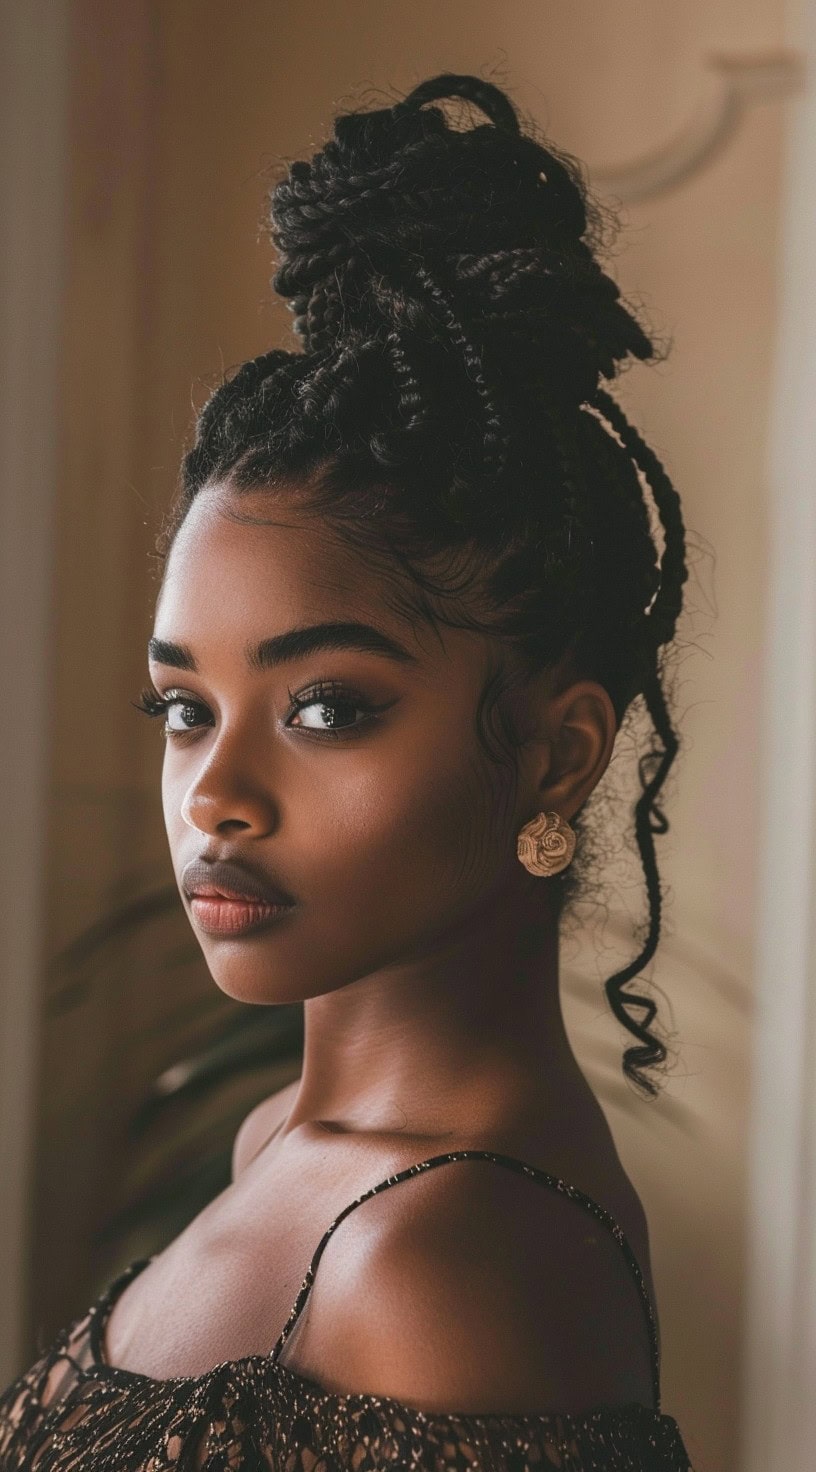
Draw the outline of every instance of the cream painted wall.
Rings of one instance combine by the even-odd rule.
[[[159,811],[159,748],[125,704],[139,686],[152,608],[146,561],[190,422],[190,390],[221,367],[288,340],[289,314],[270,302],[271,254],[258,235],[267,167],[318,148],[337,106],[372,105],[440,70],[478,71],[510,87],[521,106],[590,168],[622,163],[667,140],[697,107],[706,53],[774,48],[783,40],[781,0],[696,0],[671,8],[634,0],[601,7],[589,0],[516,0],[506,8],[471,0],[347,0],[342,4],[248,0],[228,8],[211,0],[137,1],[112,18],[101,0],[84,0],[76,6],[74,260],[68,302],[60,579],[63,649],[58,688],[59,738],[54,741],[49,938],[54,950],[120,893],[144,878],[170,875]],[[767,493],[762,470],[767,419],[783,108],[775,104],[752,111],[730,149],[676,191],[627,208],[614,260],[618,280],[674,351],[661,367],[631,370],[621,389],[626,404],[665,461],[682,495],[697,547],[676,709],[686,748],[668,806],[673,832],[657,843],[670,895],[669,930],[652,970],[679,1057],[665,1093],[654,1106],[635,1100],[620,1080],[621,1037],[606,1013],[599,981],[632,951],[626,923],[639,918],[642,896],[635,866],[617,876],[610,928],[564,958],[568,1013],[580,1056],[604,1103],[623,1158],[648,1208],[662,1328],[664,1408],[679,1419],[694,1461],[705,1472],[736,1468],[747,1117],[755,928],[758,697],[766,570]],[[46,1032],[44,1055],[62,1088],[88,1052],[87,1026],[78,1018],[68,1065],[64,1034]],[[101,1000],[91,1044],[124,1026],[110,999]],[[41,1182],[40,1202],[48,1202],[51,1162]],[[57,1137],[52,1103],[42,1127]],[[614,766],[626,782],[628,747]]]

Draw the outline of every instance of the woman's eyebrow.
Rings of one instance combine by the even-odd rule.
[[[371,625],[360,622],[326,622],[295,628],[247,646],[245,652],[248,666],[254,670],[270,669],[285,662],[306,657],[316,651],[330,649],[348,649],[381,655],[397,662],[418,664],[418,658],[392,637]],[[157,663],[197,673],[198,665],[190,646],[152,636],[148,644],[148,658]]]

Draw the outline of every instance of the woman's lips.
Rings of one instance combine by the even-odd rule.
[[[197,925],[208,933],[224,935],[234,935],[264,928],[295,907],[291,905],[263,903],[248,899],[232,898],[220,895],[192,895],[190,903]]]

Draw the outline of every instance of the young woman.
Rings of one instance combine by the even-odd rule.
[[[165,721],[164,811],[177,885],[215,982],[231,997],[254,1005],[305,1002],[303,1076],[253,1110],[235,1138],[233,1182],[162,1252],[132,1264],[1,1399],[0,1468],[7,1469],[285,1468],[688,1469],[678,1424],[660,1411],[659,1336],[645,1215],[566,1035],[559,1002],[559,921],[579,886],[586,803],[607,768],[626,708],[640,696],[661,741],[640,760],[643,792],[634,812],[652,919],[641,955],[605,985],[610,1007],[632,1037],[622,1067],[648,1096],[668,1051],[653,1030],[654,1002],[627,987],[657,947],[661,897],[652,836],[667,826],[655,800],[678,746],[664,699],[661,651],[673,638],[686,572],[680,502],[663,468],[600,382],[654,349],[596,259],[600,219],[573,160],[525,134],[506,94],[474,76],[439,75],[389,109],[337,117],[333,139],[309,162],[295,162],[271,195],[277,290],[291,301],[303,351],[274,350],[239,367],[203,408],[162,545],[165,560],[142,710]],[[456,128],[434,100],[467,98],[490,120]],[[647,487],[662,523],[662,556],[651,531]]]

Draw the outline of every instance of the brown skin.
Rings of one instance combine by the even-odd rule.
[[[176,876],[198,855],[245,859],[289,890],[298,907],[270,929],[229,938],[196,931],[213,978],[227,995],[254,1004],[305,1001],[305,1051],[301,1080],[250,1114],[236,1141],[234,1183],[125,1291],[108,1323],[107,1356],[155,1375],[196,1374],[228,1357],[269,1352],[324,1226],[366,1187],[421,1158],[462,1147],[502,1150],[569,1178],[616,1213],[649,1275],[645,1219],[563,1027],[558,987],[558,939],[546,881],[528,874],[516,856],[516,834],[542,808],[572,817],[606,771],[617,732],[611,700],[599,683],[543,674],[507,696],[523,737],[514,777],[491,761],[477,737],[474,711],[486,678],[507,655],[500,641],[474,631],[413,625],[389,609],[376,571],[290,501],[212,488],[199,494],[170,550],[153,633],[194,651],[197,673],[151,663],[154,684],[198,702],[193,734],[168,739],[162,781],[164,813]],[[469,1162],[434,1170],[366,1202],[333,1239],[284,1361],[329,1389],[369,1391],[433,1409],[576,1409],[651,1397],[642,1311],[617,1244],[576,1205],[498,1167]],[[266,671],[248,667],[244,647],[270,635],[325,620],[362,620],[393,636],[417,658],[410,665],[354,650],[327,651]],[[327,737],[323,702],[294,715],[291,699],[319,681],[338,682],[381,711],[369,721],[345,694],[337,717],[360,735]]]

